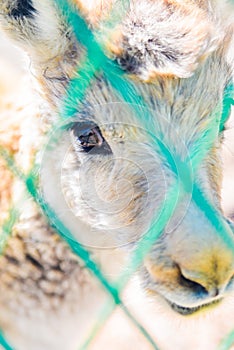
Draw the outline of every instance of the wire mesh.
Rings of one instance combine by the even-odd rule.
[[[165,146],[163,135],[156,135],[153,139],[155,152],[160,153],[161,157],[166,161],[175,175],[175,182],[168,191],[165,199],[160,208],[155,215],[148,231],[143,234],[132,254],[130,264],[114,283],[109,281],[92,258],[90,252],[80,243],[74,237],[70,231],[59,218],[53,209],[45,200],[38,189],[38,179],[33,170],[27,176],[15,165],[14,161],[6,150],[0,146],[0,155],[5,161],[12,173],[24,183],[26,189],[48,218],[50,224],[66,242],[73,252],[83,260],[86,266],[110,295],[114,301],[113,305],[107,304],[102,311],[90,335],[80,349],[86,349],[90,344],[112,313],[115,307],[119,306],[125,314],[141,332],[154,349],[159,349],[147,331],[134,317],[121,299],[120,295],[132,275],[141,264],[144,258],[150,250],[153,244],[160,236],[176,209],[185,194],[190,193],[193,201],[204,213],[216,230],[217,235],[221,235],[223,240],[234,249],[233,244],[226,232],[226,225],[219,213],[209,201],[197,183],[193,181],[193,177],[202,161],[205,157],[216,140],[218,133],[224,130],[224,125],[230,114],[231,107],[234,103],[233,86],[231,82],[224,92],[222,105],[218,106],[215,113],[210,118],[210,122],[204,133],[200,135],[195,143],[196,153],[191,152],[184,161],[178,156],[172,152],[169,145]],[[147,104],[139,93],[134,84],[124,76],[122,70],[115,65],[105,54],[101,44],[96,41],[94,35],[76,8],[71,5],[67,0],[54,0],[56,5],[73,29],[77,39],[86,49],[86,55],[85,59],[77,71],[76,77],[70,80],[60,113],[61,121],[74,117],[93,80],[102,72],[114,89],[118,98],[129,104],[143,126],[146,130],[150,127],[147,122],[150,118],[150,112],[147,108]],[[0,249],[2,253],[20,213],[17,207],[11,207],[9,218],[3,225],[0,243]],[[229,349],[234,342],[234,337],[232,332],[221,344],[220,350]],[[0,333],[0,345],[7,350],[12,349],[4,337],[3,333]],[[109,27],[113,22],[118,20],[118,15],[110,15],[108,22]],[[139,111],[139,106],[143,106],[146,111],[143,118]],[[119,14],[128,9],[129,3],[125,2]]]

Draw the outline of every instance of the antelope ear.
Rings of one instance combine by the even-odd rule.
[[[211,52],[217,48],[223,37],[224,31],[217,23],[213,23],[213,13],[208,13],[208,9],[201,7],[193,1],[182,1],[162,0],[154,1],[142,0],[134,2],[136,5],[131,6],[130,11],[127,17],[119,28],[119,36],[114,34],[110,41],[109,48],[116,57],[123,69],[131,73],[139,75],[143,80],[150,81],[154,76],[163,75],[185,78],[191,76],[200,62]]]
[[[64,88],[68,80],[73,73],[82,51],[75,38],[72,30],[69,26],[65,18],[57,8],[54,1],[48,0],[0,0],[0,27],[15,43],[26,51],[30,56],[34,72],[50,100],[57,99],[64,93]]]

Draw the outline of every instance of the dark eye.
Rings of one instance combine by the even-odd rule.
[[[111,153],[111,150],[109,146],[102,135],[100,128],[95,124],[91,122],[78,122],[74,123],[71,129],[72,132],[73,142],[76,150],[81,151],[88,153],[89,152],[92,154],[107,154]]]

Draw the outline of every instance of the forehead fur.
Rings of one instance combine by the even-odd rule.
[[[123,15],[118,23],[114,28],[106,30],[105,25],[102,21],[108,18],[108,13],[116,13],[115,8],[118,9],[124,5],[119,1],[92,0],[86,1],[78,0],[74,0],[76,4],[92,26],[99,30],[98,37],[101,37],[103,41],[108,53],[117,60],[121,67],[128,73],[136,75],[145,81],[151,81],[158,76],[176,76],[182,78],[191,76],[201,61],[205,59],[209,53],[215,50],[223,39],[224,35],[223,24],[222,25],[214,19],[215,14],[210,11],[213,6],[212,2],[202,1],[197,2],[189,0],[184,1],[162,0],[132,0],[127,11],[123,11]]]
[[[222,12],[218,5],[220,1],[166,0],[131,0],[128,7],[123,8],[125,2],[118,0],[73,0],[74,5],[79,8],[81,12],[95,32],[97,39],[101,41],[106,50],[107,55],[116,60],[124,71],[150,83],[157,76],[185,78],[191,76],[202,61],[222,43],[223,46],[228,21],[224,21]],[[67,24],[65,16],[61,16],[53,1],[46,0],[36,1],[31,0],[21,2],[15,1],[5,1],[0,5],[1,17],[1,23],[6,31],[22,43],[32,54],[36,51],[34,57],[40,61],[52,59],[54,61],[61,56],[60,61],[68,61],[67,55],[69,50],[75,53],[77,44],[71,37],[72,28]],[[109,18],[116,20],[114,26],[110,26]],[[79,46],[78,52],[83,51]],[[224,1],[222,7],[226,7]]]
[[[137,0],[130,0],[128,9],[119,16],[118,11],[122,11],[124,2],[119,0],[73,0],[74,5],[78,7],[94,31],[96,38],[100,41],[109,57],[117,62],[122,69],[130,76],[147,83],[156,83],[157,79],[186,78],[192,76],[213,52],[227,44],[230,31],[230,20],[224,21],[223,12],[218,8],[219,1],[207,1]],[[53,104],[58,105],[63,95],[68,81],[76,72],[77,65],[84,59],[85,50],[75,38],[72,27],[68,24],[65,14],[63,16],[52,0],[46,0],[22,2],[19,8],[17,0],[11,1],[5,0],[0,5],[0,23],[5,31],[29,52],[36,73],[40,82]],[[115,25],[110,27],[108,19],[113,15],[115,20]],[[226,7],[224,1],[222,7]],[[27,15],[30,8],[30,16]]]

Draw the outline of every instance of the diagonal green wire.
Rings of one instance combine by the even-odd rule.
[[[233,83],[230,83],[226,88],[225,90],[223,104],[223,108],[220,125],[219,130],[220,132],[224,131],[224,127],[227,120],[230,117],[231,113],[231,108],[234,104],[234,87]]]
[[[3,349],[8,350],[14,350],[6,340],[4,335],[0,330],[0,346],[4,347],[3,348]]]
[[[225,338],[224,338],[220,345],[221,346],[217,349],[220,350],[227,350],[231,349],[231,348],[234,344],[234,331],[233,331]]]

